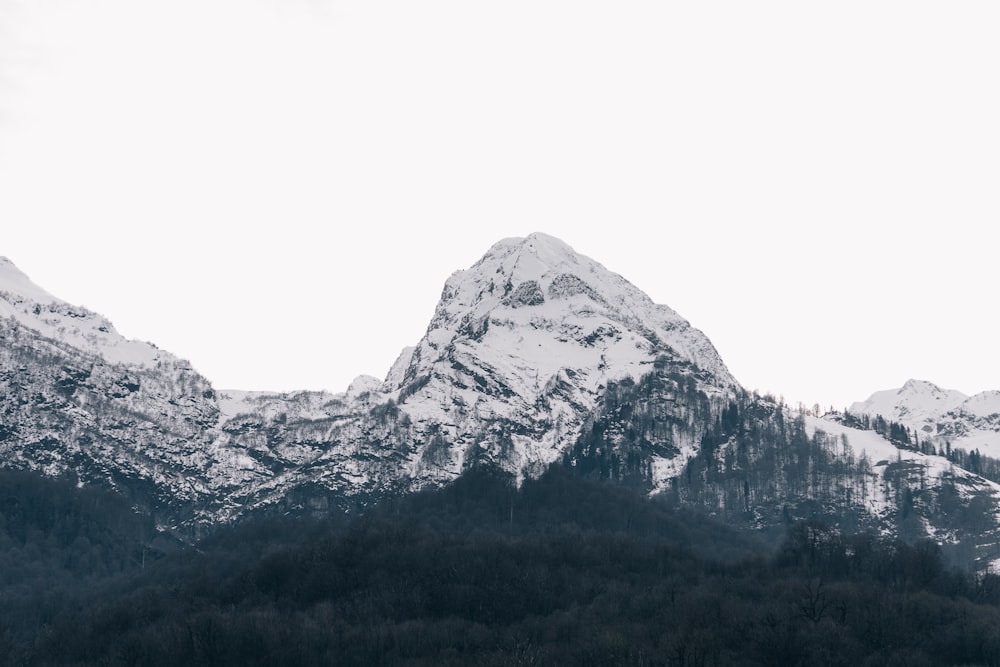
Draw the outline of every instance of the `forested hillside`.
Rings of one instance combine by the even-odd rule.
[[[729,399],[710,398],[689,377],[661,368],[635,381],[629,378],[610,384],[582,435],[563,457],[562,465],[589,479],[610,481],[657,494],[670,506],[695,508],[730,525],[765,530],[804,520],[820,521],[848,534],[866,531],[912,541],[932,537],[942,547],[949,562],[958,566],[987,568],[1000,557],[995,516],[1000,508],[1000,488],[993,481],[997,462],[974,451],[936,447],[898,423],[879,418],[868,419],[845,413],[818,414],[802,407],[794,411],[773,397],[743,391]],[[685,452],[673,444],[696,439],[700,446]]]
[[[184,552],[143,557],[136,549],[91,548],[87,566],[77,563],[82,541],[62,535],[57,524],[36,521],[35,536],[16,549],[48,543],[49,557],[34,560],[37,601],[51,601],[31,627],[5,616],[4,650],[7,664],[44,665],[718,665],[885,665],[1000,664],[1000,579],[946,568],[939,549],[929,541],[912,544],[865,535],[847,537],[819,523],[794,522],[774,538],[735,531],[694,512],[676,510],[622,487],[586,480],[558,468],[516,490],[505,476],[481,470],[444,489],[397,499],[357,519],[259,519],[222,531]],[[81,496],[55,511],[73,513],[94,500]],[[13,525],[5,508],[5,543],[10,554]],[[22,590],[22,603],[31,603],[32,593]],[[51,581],[44,572],[68,574]]]

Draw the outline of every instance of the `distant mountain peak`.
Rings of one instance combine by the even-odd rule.
[[[574,251],[568,244],[547,234],[535,233],[523,238],[507,238],[493,245],[471,268],[455,272],[446,283],[426,335],[410,357],[406,374],[391,374],[405,384],[426,373],[446,355],[466,354],[497,367],[513,365],[509,370],[547,378],[554,376],[561,368],[601,370],[599,384],[617,377],[642,375],[642,369],[660,354],[670,354],[716,376],[719,386],[734,387],[738,385],[707,338],[669,307],[653,303],[644,292],[597,262]]]
[[[938,418],[950,410],[957,408],[968,397],[962,392],[944,389],[931,382],[915,379],[908,379],[901,388],[884,390],[873,393],[867,400],[855,403],[849,408],[850,412],[859,414],[880,415],[887,419],[898,422],[925,434],[935,431]]]
[[[941,388],[932,382],[910,379],[900,389],[877,391],[866,400],[852,405],[848,411],[857,414],[880,415],[887,420],[894,421],[914,430],[922,437],[946,441],[952,446],[969,450],[978,449],[992,457],[1000,458],[1000,391],[986,391],[970,396],[960,391]]]
[[[946,390],[935,384],[929,381],[911,378],[905,382],[898,392],[900,394],[931,396],[934,400],[943,400],[962,393],[952,390]]]

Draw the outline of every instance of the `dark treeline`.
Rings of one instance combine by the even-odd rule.
[[[796,523],[781,537],[743,533],[620,487],[579,478],[566,470],[557,469],[517,490],[505,477],[477,471],[444,489],[395,500],[355,519],[264,518],[218,532],[189,550],[141,554],[148,535],[136,535],[117,505],[102,515],[81,515],[76,503],[94,501],[71,485],[60,487],[69,500],[20,524],[33,526],[13,535],[5,508],[3,556],[16,567],[72,573],[39,595],[66,599],[33,629],[5,627],[1,655],[8,664],[45,665],[939,665],[1000,665],[1000,587],[997,578],[950,571],[933,543],[906,544],[865,535],[846,537],[818,523]],[[89,565],[74,560],[80,541],[69,532],[81,519],[90,534]],[[50,540],[41,557],[16,552]],[[28,502],[31,483],[10,495]],[[6,578],[4,596],[17,586]]]
[[[136,514],[122,496],[92,488],[78,488],[74,480],[45,478],[35,473],[0,470],[0,657],[12,652],[15,645],[40,634],[61,615],[90,603],[96,590],[120,576],[143,568],[145,564],[180,548],[179,544],[156,531],[149,517]]]

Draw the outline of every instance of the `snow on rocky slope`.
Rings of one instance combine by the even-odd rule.
[[[172,361],[176,359],[149,343],[126,339],[120,335],[106,318],[83,308],[73,306],[53,296],[36,285],[6,257],[0,257],[0,318],[9,318],[51,340],[54,344],[72,347],[98,356],[110,363],[119,363],[148,368],[162,361]]]
[[[909,513],[909,521],[916,526],[915,533],[953,547],[964,543],[968,553],[956,560],[972,563],[995,572],[1000,572],[1000,485],[956,465],[946,457],[898,447],[874,431],[853,428],[837,420],[805,415],[806,427],[811,436],[819,431],[839,441],[852,457],[865,463],[856,466],[852,481],[855,491],[853,501],[860,504],[884,534],[898,534]],[[912,388],[925,398],[940,391],[932,385]]]

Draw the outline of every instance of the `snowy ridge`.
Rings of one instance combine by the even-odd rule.
[[[854,404],[848,409],[853,414],[881,415],[886,419],[900,423],[915,431],[921,439],[928,439],[941,446],[947,443],[954,447],[969,450],[979,449],[981,453],[994,458],[1000,458],[1000,391],[985,391],[970,397],[958,391],[943,389],[929,382],[910,379],[901,389],[875,392],[868,400]]]
[[[4,256],[0,256],[0,292],[5,292],[10,297],[33,301],[37,303],[51,303],[59,300],[33,283],[28,276],[18,269],[11,260]]]
[[[106,318],[81,307],[73,306],[53,296],[36,285],[7,258],[0,256],[0,318],[10,318],[57,343],[88,351],[101,357],[110,363],[126,364],[150,368],[162,361],[176,361],[175,357],[160,350],[150,343],[127,339],[120,335]]]

